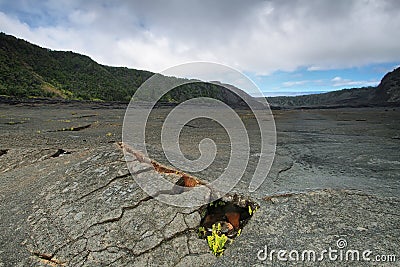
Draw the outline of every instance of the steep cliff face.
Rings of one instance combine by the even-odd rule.
[[[400,67],[386,74],[377,88],[375,100],[378,102],[396,103],[400,103]]]
[[[266,102],[261,102],[257,101],[257,99],[251,96],[241,89],[237,87],[230,84],[222,83],[218,81],[212,81],[213,84],[219,85],[221,86],[221,90],[219,91],[218,98],[222,100],[226,103],[231,103],[231,105],[239,107],[247,107],[248,105],[252,108],[261,108],[261,109],[265,108],[264,103]]]

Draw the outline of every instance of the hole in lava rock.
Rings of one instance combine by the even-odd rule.
[[[50,156],[53,158],[54,158],[67,154],[71,154],[71,152],[66,151],[62,149],[58,149],[53,155]]]
[[[8,150],[9,149],[0,149],[0,156],[7,154]]]
[[[226,246],[233,242],[233,239],[239,236],[244,226],[246,225],[253,215],[259,208],[258,204],[246,197],[236,194],[231,195],[227,195],[205,206],[201,207],[200,211],[202,215],[199,230],[199,237],[207,240],[209,247],[216,256],[220,256],[226,248]]]

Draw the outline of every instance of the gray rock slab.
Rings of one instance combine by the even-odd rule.
[[[34,264],[39,263],[89,266],[110,264],[114,262],[125,261],[135,264],[147,255],[154,253],[157,248],[170,249],[175,256],[170,256],[165,264],[176,264],[186,255],[190,254],[189,247],[200,222],[200,216],[196,208],[178,208],[161,203],[145,194],[136,184],[127,170],[121,150],[113,143],[108,146],[86,150],[59,158],[44,160],[31,165],[8,171],[2,177],[4,192],[15,195],[15,188],[20,189],[24,194],[16,198],[20,203],[11,202],[8,194],[3,199],[2,208],[11,219],[6,230],[2,219],[3,234],[15,233],[18,237],[14,242],[8,239],[7,248],[3,243],[2,263]],[[145,164],[132,162],[131,169],[137,170],[133,175],[146,174],[147,178],[153,176],[154,180],[159,179],[159,174]],[[6,186],[7,177],[20,177],[20,180],[12,181]],[[15,258],[15,251],[19,251],[26,256]],[[24,210],[19,216],[19,208]],[[25,239],[21,241],[21,231]],[[208,250],[203,250],[203,254],[208,254]],[[25,181],[21,178],[28,174]],[[192,259],[198,257],[191,254]],[[19,239],[21,243],[15,243]]]
[[[134,174],[130,175],[121,150],[113,141],[120,141],[121,125],[124,110],[107,109],[51,108],[8,107],[0,106],[3,122],[0,126],[0,150],[5,151],[0,157],[0,266],[247,266],[399,266],[398,261],[382,263],[361,261],[326,261],[314,262],[277,260],[277,254],[273,254],[273,260],[261,259],[267,245],[268,250],[313,250],[317,252],[330,248],[335,249],[340,239],[347,242],[346,249],[363,251],[370,249],[373,257],[379,255],[398,255],[400,235],[399,215],[400,161],[398,131],[399,112],[380,109],[301,110],[277,111],[275,115],[278,133],[277,153],[269,175],[257,192],[248,193],[248,186],[257,158],[257,149],[252,150],[248,170],[233,191],[249,197],[259,204],[260,208],[235,240],[226,250],[223,256],[216,258],[210,251],[206,241],[197,238],[197,228],[200,222],[200,215],[196,208],[181,208],[170,206],[151,198],[135,183],[134,178],[142,177],[156,180],[161,176],[146,165],[131,160],[129,167]],[[185,127],[187,142],[181,146],[187,155],[196,158],[198,141],[202,136],[215,137],[223,151],[228,152],[223,131],[205,127],[200,123],[192,127]],[[217,154],[216,163],[198,177],[211,180],[225,167],[226,157]],[[157,156],[160,149],[155,143],[162,119],[150,120],[150,150]],[[91,127],[78,132],[58,132],[53,130],[72,125],[85,125],[90,123]],[[59,148],[72,153],[52,158]],[[26,122],[16,125],[6,124],[11,119]],[[167,112],[161,109],[154,112],[157,117]],[[174,196],[164,195],[166,199]],[[160,156],[159,161],[165,164]]]
[[[385,198],[369,195],[359,191],[345,190],[318,190],[287,196],[268,198],[260,202],[261,207],[243,230],[242,234],[226,251],[223,257],[219,258],[213,266],[344,266],[370,266],[378,264],[375,257],[381,255],[398,255],[400,224],[399,199],[393,198]],[[361,260],[356,260],[350,257],[346,261],[346,253],[350,250],[358,250]],[[370,261],[362,260],[361,253],[366,250],[371,250]],[[306,253],[303,260],[301,256],[304,251],[314,251],[316,256],[315,260]],[[330,249],[338,251],[330,257],[327,253],[323,255],[324,250]],[[289,253],[294,250],[300,254],[298,260],[295,255],[290,260]],[[338,240],[344,240],[348,244],[342,248],[338,247]],[[385,262],[381,266],[397,266],[398,262]],[[278,250],[286,250],[286,255],[278,258]],[[340,254],[344,255],[341,261]]]

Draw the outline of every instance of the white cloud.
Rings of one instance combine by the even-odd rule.
[[[318,80],[307,80],[291,81],[287,81],[282,83],[283,86],[286,87],[290,87],[302,85],[309,84],[320,84],[324,83],[324,80],[320,79],[316,79]]]
[[[298,85],[303,85],[310,82],[309,80],[304,80],[300,81],[291,81],[283,82],[282,85],[286,87],[290,87]]]
[[[229,65],[244,71],[260,74],[268,74],[277,70],[291,71],[307,65],[308,70],[319,70],[359,66],[368,64],[400,60],[400,43],[396,34],[400,26],[400,1],[329,0],[293,1],[188,1],[170,0],[167,5],[158,1],[89,1],[65,0],[36,2],[38,1],[16,1],[5,3],[0,1],[0,30],[53,49],[73,50],[90,56],[101,63],[160,71],[170,66],[190,61],[211,61]]]
[[[344,80],[342,78],[337,76],[338,77],[335,77],[330,81],[335,82],[341,82]]]
[[[333,77],[335,78],[331,79],[332,85],[336,87],[351,87],[370,86],[375,86],[379,84],[379,81],[375,81],[373,80],[369,81],[365,81],[361,80],[362,81],[356,81],[349,79],[344,79],[340,77]]]

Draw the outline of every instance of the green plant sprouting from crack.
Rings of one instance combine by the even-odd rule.
[[[212,227],[212,234],[209,236],[207,236],[207,240],[208,244],[214,255],[218,256],[222,255],[225,249],[225,245],[228,240],[228,238],[225,234],[221,234],[221,225],[219,222],[218,224],[214,224]]]
[[[252,216],[258,209],[257,205],[254,210],[252,209],[250,205],[249,204],[248,209],[249,215]]]

